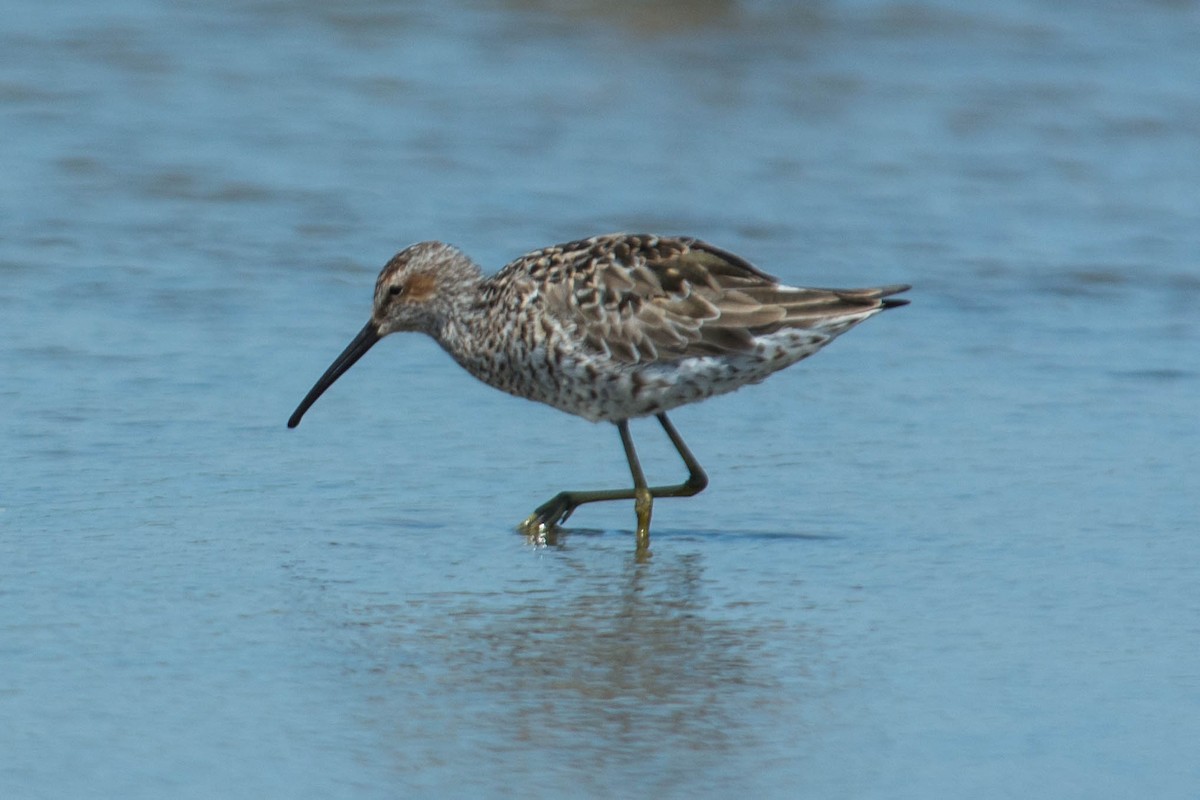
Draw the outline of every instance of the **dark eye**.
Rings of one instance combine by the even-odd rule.
[[[403,291],[404,287],[401,285],[394,285],[389,288],[387,293],[389,297],[395,297],[400,295]]]

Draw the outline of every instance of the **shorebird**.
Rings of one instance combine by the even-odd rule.
[[[535,510],[518,528],[528,534],[541,534],[565,522],[580,504],[613,500],[634,500],[638,550],[648,547],[653,498],[691,496],[707,487],[708,477],[665,413],[672,409],[754,383],[817,352],[837,336],[880,311],[908,303],[891,297],[911,288],[905,284],[862,289],[818,289],[786,286],[739,256],[694,238],[614,233],[544,248],[522,255],[489,277],[459,249],[438,241],[419,242],[403,250],[386,263],[376,282],[371,319],[314,385],[287,422],[294,429],[310,406],[382,337],[401,330],[428,334],[471,375],[496,388],[593,421],[611,421],[617,426],[633,480],[633,488],[560,492]],[[678,485],[648,486],[628,428],[629,419],[655,415],[688,470],[688,478]]]

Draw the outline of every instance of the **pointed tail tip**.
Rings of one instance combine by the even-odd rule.
[[[912,288],[911,285],[899,284],[882,287],[879,291],[879,295],[881,299],[881,305],[883,309],[893,308],[908,305],[911,301],[905,298],[891,298],[892,295],[899,294],[908,291]]]

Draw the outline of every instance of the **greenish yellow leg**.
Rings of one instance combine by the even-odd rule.
[[[566,491],[560,493],[541,506],[517,528],[522,532],[533,536],[565,522],[578,506],[593,502],[634,499],[638,523],[637,537],[639,551],[648,547],[650,520],[654,498],[691,496],[703,490],[709,484],[706,474],[665,414],[661,413],[656,416],[690,472],[687,480],[678,485],[647,487],[628,429],[628,422],[623,420],[617,423],[635,484],[633,489],[582,491]]]
[[[697,494],[708,486],[708,478],[704,470],[686,445],[665,413],[658,413],[656,417],[689,470],[689,475],[686,481],[675,486],[653,487],[651,491],[655,497],[666,497],[689,496]]]
[[[643,550],[649,546],[649,528],[653,505],[653,495],[649,489],[628,429],[628,420],[621,420],[617,424],[623,445],[634,482],[634,489],[635,511],[637,519],[637,550]]]

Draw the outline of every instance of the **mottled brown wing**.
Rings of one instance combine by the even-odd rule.
[[[809,328],[820,334],[823,323],[880,309],[882,295],[905,287],[848,291],[787,288],[740,257],[694,239],[618,234],[574,242],[534,252],[522,259],[531,276],[541,284],[547,310],[572,328],[588,350],[628,363],[676,360],[690,356],[731,354],[753,350],[756,337],[787,327]]]

